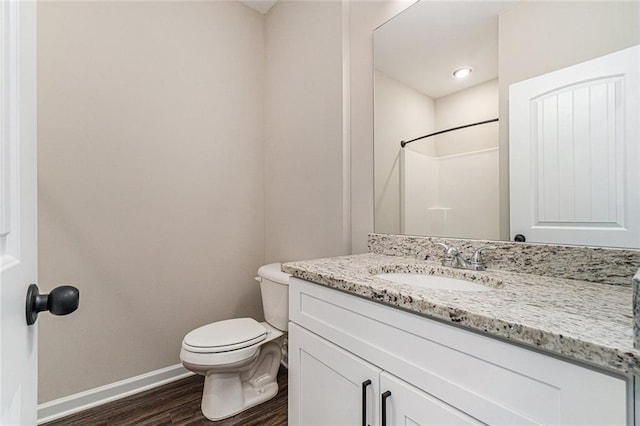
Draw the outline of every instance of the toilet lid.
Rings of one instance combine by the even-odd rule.
[[[266,338],[267,330],[259,323],[251,318],[237,318],[213,323],[198,328],[188,333],[183,340],[183,345],[185,349],[192,352],[209,353],[229,351],[246,347],[258,343]]]
[[[285,285],[289,285],[289,278],[291,275],[287,273],[281,271],[281,263],[273,263],[267,265],[261,266],[258,270],[258,276],[275,282],[281,284]]]

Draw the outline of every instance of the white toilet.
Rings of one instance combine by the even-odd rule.
[[[280,262],[259,267],[257,279],[260,283],[265,321],[260,323],[250,318],[238,318],[216,322],[198,328],[188,333],[183,339],[180,358],[184,367],[196,373],[206,375],[201,406],[204,416],[211,420],[219,420],[232,416],[272,398],[278,393],[277,375],[280,364],[286,354],[285,342],[288,325],[288,287],[289,275],[280,271]]]

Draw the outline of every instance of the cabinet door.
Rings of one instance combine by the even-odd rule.
[[[316,425],[378,425],[378,384],[380,370],[368,363],[321,338],[290,322],[289,330],[289,425],[311,426]],[[363,406],[366,419],[363,423]]]
[[[386,419],[381,419],[381,425],[397,426],[402,425],[410,426],[437,425],[479,425],[484,424],[463,412],[399,379],[383,371],[380,376],[380,387],[381,393],[390,392],[389,396],[384,400],[386,415]]]

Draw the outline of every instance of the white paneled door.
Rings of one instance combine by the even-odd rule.
[[[35,44],[36,40],[35,1],[0,1],[0,231],[0,258],[1,262],[0,289],[0,425],[32,425],[36,423],[37,381],[37,345],[36,326],[27,326],[25,315],[25,301],[28,284],[36,282],[36,240],[37,211],[36,198],[36,111]]]
[[[510,118],[509,122],[511,239],[517,234],[525,234],[527,241],[621,247],[640,247],[640,151],[639,147],[640,45],[630,48],[509,86]]]

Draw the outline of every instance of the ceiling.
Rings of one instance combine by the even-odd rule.
[[[240,2],[257,11],[265,15],[276,2],[278,0],[239,0]]]
[[[514,2],[503,1],[497,2],[472,1],[467,2],[422,1],[412,6],[374,31],[374,54],[375,68],[390,77],[418,90],[435,99],[498,77],[498,14],[514,6]],[[456,79],[452,74],[454,70],[463,66],[471,66],[474,70],[467,79]]]

